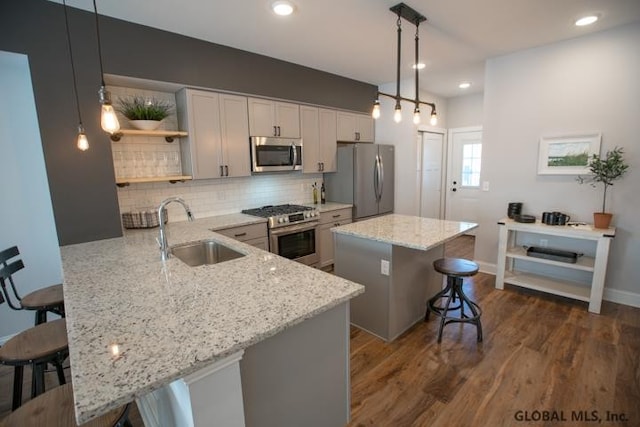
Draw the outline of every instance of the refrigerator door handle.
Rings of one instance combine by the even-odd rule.
[[[381,201],[383,193],[384,183],[384,166],[383,161],[381,156],[378,156],[378,160],[379,166],[378,168],[380,177],[379,180],[379,190],[378,201]]]
[[[374,190],[376,201],[380,200],[379,199],[379,160],[378,155],[375,156],[374,165],[374,178],[373,176],[374,182]]]

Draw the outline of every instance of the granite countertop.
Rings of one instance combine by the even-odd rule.
[[[156,241],[158,230],[128,230],[124,237],[61,247],[67,327],[77,422],[82,423],[223,358],[342,303],[363,292],[362,286],[261,250],[210,231],[266,221],[239,213],[185,222],[168,223],[166,228],[169,245],[205,239],[213,239],[247,256],[214,265],[190,267],[174,257],[162,263]],[[118,346],[119,356],[112,355],[113,344]]]
[[[332,228],[331,231],[337,234],[342,234],[420,250],[428,250],[477,227],[476,223],[451,221],[395,214],[391,214]]]

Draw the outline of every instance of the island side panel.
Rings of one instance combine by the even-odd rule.
[[[439,245],[427,251],[424,251],[397,246],[393,246],[391,271],[392,275],[389,304],[389,341],[393,340],[419,321],[424,320],[427,300],[442,289],[443,276],[434,270],[433,265],[434,261],[444,256],[444,245]]]
[[[337,276],[347,279],[365,286],[365,292],[351,300],[351,323],[356,326],[373,334],[385,340],[389,340],[389,307],[391,274],[393,274],[393,266],[389,265],[389,275],[382,274],[381,261],[392,263],[392,244],[336,233],[334,237],[335,256],[334,261],[334,272]]]
[[[343,426],[348,423],[350,411],[349,352],[349,302],[346,302],[282,332],[245,350],[244,356],[240,363],[246,427],[268,427],[299,426],[312,427]]]

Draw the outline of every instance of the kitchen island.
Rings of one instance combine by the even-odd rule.
[[[366,292],[351,301],[351,323],[387,341],[393,340],[424,317],[426,300],[442,289],[443,277],[432,268],[433,261],[444,256],[444,243],[477,227],[475,223],[451,221],[394,214],[390,214],[338,227],[332,229],[335,239],[335,256],[334,271],[336,275],[364,285]]]
[[[212,415],[225,425],[297,425],[304,419],[304,425],[345,425],[349,412],[348,326],[349,300],[363,291],[362,286],[291,261],[216,233],[210,230],[258,223],[266,220],[240,214],[167,224],[166,229],[169,245],[211,239],[245,255],[219,264],[190,267],[174,257],[161,261],[156,239],[157,229],[127,231],[124,237],[61,247],[65,302],[76,415],[78,423],[83,423],[113,408],[137,399],[145,420],[156,418],[166,425],[210,425]],[[164,418],[167,405],[159,404],[154,408],[153,401],[161,402],[164,395],[179,412],[171,423]],[[220,419],[219,411],[232,418]]]

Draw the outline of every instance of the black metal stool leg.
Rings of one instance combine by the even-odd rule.
[[[454,292],[453,287],[447,299],[447,301],[445,305],[444,304],[443,310],[441,314],[441,320],[438,333],[438,337],[437,342],[441,344],[443,330],[446,323],[446,318],[452,298],[454,294]]]
[[[45,323],[47,320],[47,311],[45,310],[37,310],[35,314],[35,324],[36,326],[40,324]]]
[[[22,392],[23,376],[24,366],[15,366],[14,371],[13,397],[12,400],[12,410],[16,410],[17,408],[21,406],[22,396]]]
[[[63,385],[66,384],[66,381],[63,368],[62,363],[58,362],[55,363],[55,365],[57,373],[59,384],[59,385]]]

